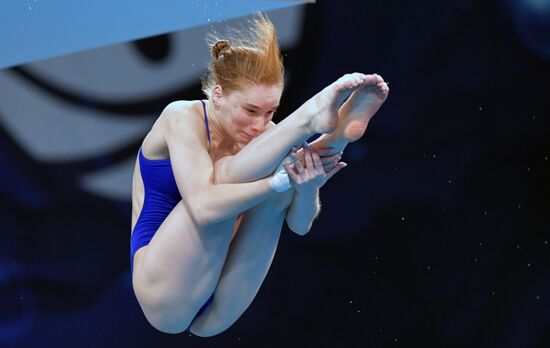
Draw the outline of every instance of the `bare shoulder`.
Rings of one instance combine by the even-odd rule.
[[[193,123],[197,118],[197,103],[201,104],[200,101],[195,101],[179,100],[170,103],[165,107],[161,114],[161,117],[165,123],[178,123],[182,122]]]
[[[202,135],[198,130],[200,126],[201,118],[197,106],[201,101],[188,101],[181,100],[172,102],[165,107],[156,121],[151,130],[144,139],[142,146],[142,151],[147,158],[154,159],[165,159],[169,157],[168,140],[170,136],[191,138],[198,138],[197,142],[202,142]],[[205,141],[206,144],[206,138],[204,135]],[[197,134],[195,137],[193,133]]]
[[[201,102],[197,100],[193,101],[180,100],[172,102],[166,106],[161,115],[163,129],[165,137],[175,136],[176,137],[181,137],[193,135],[193,138],[198,137],[205,145],[207,142],[207,136],[204,130],[204,120],[202,114]]]

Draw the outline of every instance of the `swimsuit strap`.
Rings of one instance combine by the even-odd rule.
[[[203,106],[204,116],[206,127],[207,134],[209,143],[210,143],[210,134],[208,121],[207,116],[206,109],[206,105],[204,101],[202,99],[201,102]]]

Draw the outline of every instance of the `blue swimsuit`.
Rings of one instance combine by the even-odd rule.
[[[171,164],[170,159],[150,160],[143,155],[141,147],[139,153],[140,172],[144,186],[145,195],[142,209],[139,216],[131,236],[130,245],[130,264],[133,273],[133,261],[135,253],[142,247],[148,245],[150,241],[165,219],[182,198],[177,187]],[[210,143],[210,136],[207,116],[205,102],[201,101],[202,102],[207,135]],[[213,294],[198,312],[195,318],[202,313],[213,299]]]

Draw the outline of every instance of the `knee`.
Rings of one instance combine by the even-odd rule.
[[[206,330],[198,328],[196,328],[193,324],[189,329],[190,332],[196,336],[206,338],[215,336],[225,331],[227,329],[219,329],[215,330],[211,329]]]
[[[199,337],[210,337],[215,336],[227,330],[236,320],[220,320],[214,313],[209,313],[209,316],[200,316],[193,322],[189,328],[189,331],[193,334]]]
[[[146,284],[134,281],[134,292],[139,304],[146,319],[152,327],[161,332],[169,334],[178,334],[183,332],[190,326],[193,316],[191,306],[185,304],[184,301],[174,301],[175,297],[167,293],[163,289],[159,284]]]
[[[157,330],[163,333],[170,334],[179,334],[184,332],[189,326],[191,322],[183,320],[174,320],[173,318],[169,318],[169,315],[161,310],[153,310],[145,311],[144,309],[145,316],[150,325]]]
[[[168,301],[160,299],[154,302],[140,304],[142,310],[149,324],[157,330],[163,333],[170,334],[179,334],[185,331],[190,325],[194,315],[192,311],[181,307],[182,306],[175,306],[174,303],[168,303]]]

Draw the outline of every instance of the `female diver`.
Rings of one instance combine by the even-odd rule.
[[[319,188],[346,164],[338,160],[347,143],[355,141],[363,135],[370,119],[386,99],[390,88],[379,75],[346,74],[324,89],[275,126],[271,119],[279,104],[283,88],[283,66],[274,26],[264,15],[257,15],[248,35],[228,41],[219,40],[211,44],[212,59],[208,75],[203,81],[203,90],[208,97],[207,101],[174,101],[165,108],[145,138],[137,156],[133,180],[132,203],[131,264],[133,289],[146,318],[153,327],[165,333],[179,333],[186,330],[203,337],[215,335],[227,329],[237,320],[251,303],[263,282],[274,256],[284,220],[292,231],[300,235],[307,233],[319,211]],[[298,152],[290,150],[316,134],[323,134],[309,146],[305,146]]]

